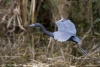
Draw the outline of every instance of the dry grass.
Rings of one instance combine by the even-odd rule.
[[[32,1],[26,0],[4,0],[0,0],[0,32],[0,63],[1,67],[16,67],[14,66],[21,67],[99,67],[100,61],[100,38],[100,30],[99,26],[100,26],[99,16],[100,12],[99,13],[100,7],[100,1],[98,0],[76,0],[78,1],[72,0],[48,0],[38,0],[40,1],[34,0],[30,0]],[[30,29],[26,29],[26,26],[31,23],[33,23],[36,21],[41,22],[44,24],[45,24],[51,28],[54,26],[55,27],[54,32],[56,29],[56,27],[53,22],[54,22],[60,19],[62,17],[69,18],[74,22],[76,26],[78,31],[78,35],[80,35],[81,39],[81,46],[88,52],[88,56],[86,57],[82,55],[75,45],[75,43],[71,42],[59,43],[61,42],[56,41],[52,38],[47,37],[47,36],[42,34],[36,33],[30,32],[30,31],[34,31]]]
[[[39,36],[35,34],[34,33],[35,37],[34,35],[35,40],[35,44],[32,44],[33,39],[32,38],[29,34],[25,35],[26,34],[19,34],[17,35],[13,35],[8,37],[4,39],[5,38],[0,38],[0,61],[3,61],[1,62],[0,63],[1,66],[5,65],[4,66],[4,67],[9,66],[22,66],[24,67],[25,65],[29,67],[36,66],[34,65],[41,67],[49,67],[53,66],[54,67],[59,67],[57,66],[61,67],[61,66],[65,67],[69,67],[74,66],[79,67],[83,66],[84,67],[90,67],[94,66],[95,67],[99,66],[100,62],[100,48],[99,44],[100,44],[99,42],[94,42],[98,39],[94,39],[94,41],[90,44],[89,42],[85,42],[85,45],[86,43],[87,47],[85,47],[82,45],[85,50],[87,50],[88,54],[88,56],[87,57],[83,56],[79,50],[75,47],[74,43],[70,42],[61,43],[54,40],[52,38],[48,39],[47,35],[46,37]],[[48,42],[52,42],[50,43],[48,45]],[[34,52],[33,50],[34,47]]]

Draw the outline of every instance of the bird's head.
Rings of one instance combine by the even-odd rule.
[[[29,25],[29,27],[38,27],[42,24],[36,23]]]

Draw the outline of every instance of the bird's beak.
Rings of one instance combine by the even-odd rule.
[[[28,25],[27,28],[34,27],[36,25],[34,24],[30,24],[32,25]]]
[[[33,24],[29,25],[29,27],[34,27],[35,25],[36,24]]]

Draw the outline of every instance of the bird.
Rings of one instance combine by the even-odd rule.
[[[68,41],[72,41],[76,43],[80,51],[86,56],[87,56],[87,52],[83,49],[82,48],[78,43],[80,42],[80,40],[78,36],[76,36],[76,30],[75,26],[73,22],[71,22],[71,20],[65,18],[61,18],[61,19],[55,22],[58,28],[58,31],[52,32],[49,31],[45,29],[45,28],[42,24],[38,23],[35,23],[28,26],[31,27],[40,27],[44,33],[48,35],[49,36],[53,37],[54,39],[59,41],[62,42]]]

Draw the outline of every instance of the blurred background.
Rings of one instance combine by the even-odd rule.
[[[100,65],[100,0],[0,0],[0,66],[7,67],[16,67],[14,66],[21,67],[25,67],[25,65],[28,67],[72,67],[99,67]],[[33,23],[35,23],[37,22],[42,24],[47,30],[52,32],[57,30],[57,26],[55,24],[56,21],[60,19],[63,17],[69,19],[75,24],[77,31],[77,36],[79,36],[81,40],[82,45],[81,43],[82,48],[88,52],[88,56],[87,57],[83,56],[81,52],[80,52],[74,42],[67,41],[63,43],[59,42],[48,36],[43,33],[40,28],[36,27],[37,28],[28,28],[27,26]]]

